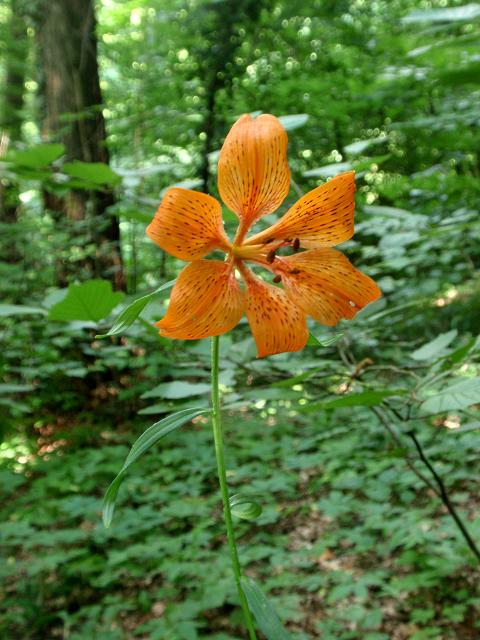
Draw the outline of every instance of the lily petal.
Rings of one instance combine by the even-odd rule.
[[[156,323],[162,336],[178,339],[191,340],[220,335],[232,329],[239,321],[245,310],[245,295],[239,286],[231,263],[209,260],[198,260],[188,265],[181,271],[173,288],[169,306],[166,314],[163,319]]]
[[[302,247],[307,248],[327,247],[334,246],[351,238],[354,230],[354,213],[355,173],[352,171],[341,174],[306,194],[301,198],[271,227],[253,236],[246,241],[247,245],[269,242],[276,240],[293,239],[298,238]]]
[[[257,347],[257,357],[262,357],[279,353],[298,351],[304,347],[308,339],[308,330],[306,324],[306,316],[299,306],[293,303],[282,289],[269,284],[257,278],[250,272],[245,278],[245,268],[243,274],[247,283],[246,310],[247,316]]]
[[[290,187],[290,172],[287,160],[287,150],[288,138],[284,128],[278,119],[271,115],[263,114],[253,120],[250,115],[243,115],[233,126],[227,136],[221,149],[218,166],[218,189],[223,202],[241,219],[241,233],[244,233],[255,220],[277,209],[288,194]]]
[[[223,227],[221,205],[216,199],[203,193],[181,188],[171,188],[166,193],[152,221],[146,231],[149,237],[168,253],[178,258],[189,261],[196,260],[208,254],[215,248],[225,248],[229,246],[229,242],[224,232]]]
[[[282,282],[288,297],[302,308],[304,312],[323,324],[333,326],[342,318],[352,319],[358,311],[381,295],[381,291],[372,279],[356,269],[341,252],[330,248],[310,250],[284,258],[279,258],[275,262],[280,264],[278,271],[282,278]]]

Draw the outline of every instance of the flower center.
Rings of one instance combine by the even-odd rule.
[[[237,245],[233,244],[230,248],[230,253],[237,258],[244,260],[256,260],[260,259],[265,256],[265,246],[261,244],[255,245]]]

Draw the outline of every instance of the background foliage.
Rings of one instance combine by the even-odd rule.
[[[479,4],[436,1],[303,1],[105,0],[96,3],[98,62],[103,103],[65,114],[48,130],[45,125],[51,105],[40,16],[45,14],[42,1],[1,0],[0,11],[2,94],[0,161],[1,183],[1,415],[0,471],[2,572],[0,631],[5,638],[222,640],[240,638],[240,619],[226,554],[208,418],[200,416],[138,462],[123,482],[113,526],[104,530],[100,517],[103,492],[118,471],[135,436],[172,410],[208,404],[209,342],[181,343],[159,338],[151,323],[164,313],[168,287],[146,300],[139,321],[102,340],[120,309],[175,277],[182,265],[147,240],[144,233],[165,188],[175,183],[216,193],[215,164],[224,135],[240,113],[262,111],[285,117],[293,188],[283,208],[327,178],[352,167],[357,171],[356,235],[343,248],[355,264],[376,279],[385,295],[353,321],[332,331],[313,324],[310,345],[302,352],[258,360],[245,320],[221,344],[221,372],[231,488],[261,502],[264,511],[255,521],[237,520],[241,555],[246,570],[271,596],[292,638],[387,640],[473,639],[479,636],[478,562],[439,498],[434,477],[419,458],[415,439],[440,476],[474,541],[480,538],[478,510],[479,291]],[[93,162],[74,149],[65,131],[101,113],[107,126],[107,162]],[[119,285],[113,230],[119,221],[124,292],[111,290]],[[229,232],[235,223],[234,215],[224,212]]]

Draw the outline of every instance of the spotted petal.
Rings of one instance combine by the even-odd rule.
[[[290,186],[290,173],[287,160],[287,146],[288,140],[286,132],[279,120],[272,115],[264,114],[253,120],[250,115],[243,115],[233,126],[227,136],[220,153],[218,168],[218,190],[223,201],[239,217],[244,232],[257,219],[276,210],[288,194]]]
[[[282,277],[282,283],[289,298],[301,307],[304,312],[323,324],[333,326],[342,318],[350,319],[354,317],[358,311],[381,295],[381,291],[372,279],[356,269],[341,252],[330,248],[310,250],[284,258],[277,259],[281,266],[278,270]]]
[[[283,290],[259,279],[250,273],[247,280],[246,313],[257,347],[257,356],[262,357],[278,353],[298,351],[304,347],[308,339],[308,330],[306,324],[306,316],[299,306],[292,302]]]
[[[163,319],[156,324],[162,336],[178,339],[189,340],[221,335],[234,327],[239,321],[245,310],[244,293],[240,288],[235,278],[235,273],[230,263],[211,260],[198,260],[189,264],[181,271],[173,288],[169,306],[166,314]]]
[[[151,223],[147,228],[147,233],[151,239],[167,252],[180,259],[191,261],[196,260],[208,254],[215,248],[227,248],[229,243],[223,229],[222,215],[220,203],[214,198],[203,193],[181,188],[171,188],[166,193]]]
[[[334,246],[351,238],[354,230],[354,210],[355,206],[354,197],[355,189],[354,172],[346,172],[334,178],[308,193],[298,200],[274,225],[250,238],[245,243],[249,245],[298,238],[302,247],[311,248]]]

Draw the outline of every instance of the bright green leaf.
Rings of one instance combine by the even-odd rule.
[[[62,169],[64,173],[73,178],[77,178],[86,183],[96,186],[100,186],[109,185],[114,186],[121,182],[121,177],[110,168],[107,164],[101,163],[88,163],[75,160],[75,161],[64,164]]]
[[[262,512],[262,508],[260,504],[252,499],[240,494],[234,494],[229,499],[229,504],[233,515],[241,519],[249,520],[253,520],[259,517]]]
[[[332,336],[322,337],[317,337],[310,333],[308,338],[307,345],[314,346],[319,346],[326,347],[334,345],[339,339],[343,337],[344,332],[340,332]]]
[[[256,621],[259,628],[268,640],[290,640],[290,636],[283,626],[273,606],[261,590],[254,580],[248,577],[242,577],[241,580],[242,587],[248,602],[249,607]]]
[[[25,150],[13,152],[9,158],[15,164],[22,167],[34,169],[38,169],[46,167],[63,155],[65,148],[63,144],[40,144]]]
[[[70,284],[67,295],[59,302],[51,307],[48,316],[50,320],[67,321],[88,321],[97,322],[106,317],[120,302],[124,296],[124,292],[113,292],[111,284],[108,280],[95,279],[81,284]]]
[[[161,292],[170,289],[176,281],[172,280],[162,285],[154,291],[137,299],[120,312],[109,331],[107,333],[97,335],[96,338],[103,338],[124,333],[134,322],[138,317],[150,301],[151,301]]]

